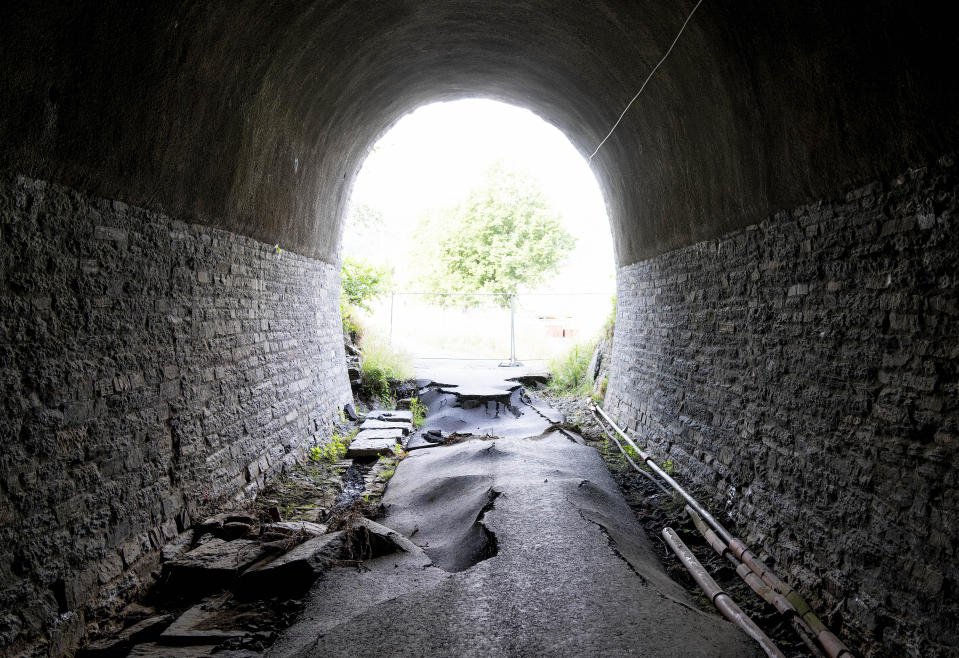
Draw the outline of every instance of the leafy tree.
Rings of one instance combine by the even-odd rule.
[[[348,256],[344,256],[341,267],[341,301],[363,309],[369,311],[369,302],[387,292],[390,284],[390,273],[384,268],[369,264],[364,261]]]
[[[455,207],[423,219],[418,228],[418,242],[425,252],[420,260],[425,270],[420,277],[422,285],[428,290],[447,292],[515,293],[520,287],[531,287],[541,282],[547,275],[556,271],[563,259],[575,244],[575,238],[565,230],[539,188],[529,177],[508,169],[501,163],[495,163],[486,173],[484,184],[470,191],[465,199]]]

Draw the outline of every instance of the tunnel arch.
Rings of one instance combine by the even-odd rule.
[[[33,17],[25,7],[8,22],[6,56],[18,58],[4,81],[3,162],[31,163],[30,172],[82,183],[100,192],[183,214],[332,262],[348,189],[370,144],[402,115],[427,101],[481,95],[528,107],[561,129],[583,153],[592,152],[674,36],[693,3],[637,3],[459,2],[331,3],[303,1],[266,9],[249,0],[234,5],[177,3],[138,7],[62,3]],[[954,91],[934,85],[952,38],[920,8],[889,1],[860,6],[798,7],[795,3],[727,2],[704,2],[665,66],[592,164],[609,201],[618,261],[623,265],[757,221],[767,213],[880,177],[946,148],[955,137]]]
[[[0,205],[3,349],[0,480],[0,579],[0,608],[24,612],[18,620],[0,619],[0,653],[22,637],[52,636],[68,647],[83,633],[82,624],[59,617],[63,607],[78,610],[135,572],[211,500],[249,496],[323,435],[349,391],[337,310],[337,249],[350,186],[374,140],[406,113],[422,103],[477,94],[527,107],[560,129],[584,155],[594,149],[666,49],[694,2],[595,0],[321,0],[141,3],[53,0],[7,8],[0,29]],[[614,417],[715,494],[715,503],[754,524],[766,550],[804,587],[901,654],[957,645],[955,592],[957,407],[957,204],[955,155],[959,126],[955,18],[936,4],[890,0],[800,3],[787,0],[705,0],[662,69],[591,164],[609,205],[620,291],[607,404]],[[121,516],[107,508],[107,492],[122,492]]]

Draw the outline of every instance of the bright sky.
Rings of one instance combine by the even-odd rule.
[[[394,266],[398,283],[402,286],[411,260],[415,258],[415,247],[409,237],[417,223],[427,211],[455,205],[474,186],[482,182],[484,172],[496,159],[502,159],[509,167],[524,170],[537,179],[548,200],[559,213],[565,226],[577,239],[577,245],[554,280],[540,289],[558,292],[600,292],[610,296],[615,289],[611,235],[602,193],[586,162],[561,132],[528,110],[491,100],[472,99],[426,105],[404,117],[374,145],[354,186],[351,204],[372,206],[384,215],[384,226],[377,236],[359,236],[347,226],[343,244],[344,252]]]

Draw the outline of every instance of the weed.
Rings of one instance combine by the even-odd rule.
[[[666,474],[671,476],[674,472],[674,463],[671,461],[664,461],[661,465],[662,469]]]
[[[417,397],[412,397],[410,404],[410,410],[412,413],[412,419],[414,427],[418,428],[422,427],[425,421],[426,414],[429,412],[428,407],[420,402]]]
[[[596,347],[596,340],[576,344],[565,354],[553,359],[550,363],[549,369],[552,374],[549,387],[554,394],[562,395],[569,394],[579,396],[588,396],[591,391],[591,377],[589,371],[589,365]]]
[[[359,368],[364,389],[372,396],[377,398],[389,408],[395,407],[395,400],[392,395],[391,382],[405,380],[412,377],[412,368],[409,356],[395,351],[379,341],[367,341],[363,347],[363,358]]]
[[[332,464],[343,458],[352,439],[356,433],[355,429],[345,436],[340,436],[339,433],[334,433],[330,440],[322,446],[315,446],[310,449],[309,454],[309,458],[316,463],[323,462]]]

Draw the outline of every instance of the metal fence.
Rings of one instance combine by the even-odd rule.
[[[388,330],[390,344],[420,359],[494,360],[515,364],[528,361],[543,361],[596,334],[610,312],[611,293],[594,292],[552,293],[467,293],[396,291],[386,298],[376,315],[388,317]]]

